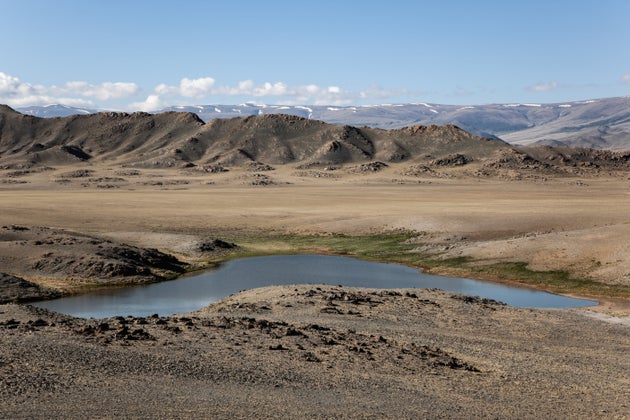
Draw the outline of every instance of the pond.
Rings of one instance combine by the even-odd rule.
[[[224,297],[242,290],[271,285],[310,284],[322,284],[385,289],[402,288],[437,288],[447,291],[494,299],[516,307],[539,308],[564,308],[596,305],[593,301],[569,298],[540,291],[468,279],[424,274],[417,269],[401,265],[370,262],[347,257],[315,255],[284,255],[238,259],[227,262],[214,270],[169,281],[142,286],[119,289],[100,290],[81,295],[34,303],[34,305],[74,316],[88,318],[100,318],[131,315],[138,316],[182,314],[198,310]]]

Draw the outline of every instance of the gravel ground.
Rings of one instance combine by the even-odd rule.
[[[449,418],[630,418],[630,327],[585,315],[584,310],[539,310],[517,309],[486,299],[464,297],[434,290],[404,290],[388,291],[307,285],[254,289],[227,298],[193,314],[169,317],[78,319],[27,306],[0,304],[0,418],[97,418],[101,417],[154,418],[350,417]]]

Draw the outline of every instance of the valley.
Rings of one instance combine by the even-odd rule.
[[[25,116],[5,107],[0,115],[0,357],[2,417],[28,417],[43,411],[62,417],[123,413],[139,417],[184,417],[202,412],[221,417],[256,417],[272,411],[279,416],[330,416],[365,417],[399,413],[406,417],[436,417],[446,412],[453,418],[493,415],[503,417],[568,414],[581,418],[627,416],[627,379],[630,324],[630,156],[627,152],[543,146],[522,147],[470,134],[455,126],[415,126],[393,130],[333,125],[293,116],[258,116],[205,123],[194,114],[106,113],[45,119]],[[274,286],[238,292],[189,314],[82,319],[27,305],[34,300],[170,280],[238,257],[313,253],[403,264],[430,272],[514,285],[598,301],[597,306],[558,310],[514,308],[491,300],[432,289],[375,289],[317,285]],[[149,394],[152,404],[140,404]]]

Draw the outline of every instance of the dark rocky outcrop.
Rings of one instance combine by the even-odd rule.
[[[91,235],[87,235],[74,232],[43,227],[11,226],[1,226],[0,231],[0,262],[5,270],[22,275],[26,278],[46,278],[54,281],[61,279],[71,289],[76,286],[91,285],[130,284],[144,283],[162,280],[185,272],[187,264],[170,255],[155,249],[137,247]],[[10,284],[19,285],[24,289],[33,288],[33,293],[39,295],[43,294],[36,286],[11,280]]]
[[[463,154],[455,153],[457,154],[452,154],[432,161],[431,164],[435,166],[461,166],[465,165],[473,160]]]
[[[228,250],[232,249],[237,248],[236,244],[224,241],[220,239],[210,239],[199,243],[197,247],[198,251],[203,252],[212,252],[220,250]]]
[[[0,273],[0,304],[11,303],[19,303],[37,300],[52,299],[62,296],[62,293],[53,289],[41,286],[18,277],[13,276],[5,273]]]

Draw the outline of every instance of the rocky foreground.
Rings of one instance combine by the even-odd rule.
[[[490,300],[453,295],[434,290],[374,290],[304,285],[256,289],[231,296],[198,312],[184,316],[82,320],[31,307],[11,304],[0,305],[0,418],[52,417],[75,418],[104,417],[180,418],[323,417],[478,418],[624,418],[630,417],[630,327],[588,317],[583,310],[519,310]]]

